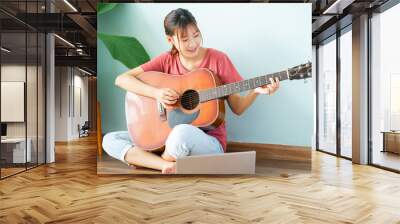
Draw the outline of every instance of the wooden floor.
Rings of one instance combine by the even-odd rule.
[[[5,177],[15,174],[19,172],[25,171],[26,169],[25,167],[21,168],[23,167],[9,168],[3,168],[5,167],[1,168],[1,176],[2,178]]]
[[[2,167],[1,170],[1,178],[4,178],[21,172],[25,171],[25,170],[34,168],[38,165],[35,163],[27,163],[27,167],[25,167],[25,164],[18,164],[18,166],[16,167]]]
[[[269,175],[273,172],[281,172],[283,176],[289,173],[297,174],[302,173],[309,173],[311,169],[311,149],[307,147],[291,147],[276,145],[270,145],[269,148],[263,147],[250,147],[246,145],[247,148],[240,148],[234,143],[230,143],[228,146],[228,152],[256,151],[256,167],[255,171],[256,175]],[[97,156],[97,174],[100,175],[129,174],[141,175],[142,174],[154,174],[158,175],[162,173],[157,170],[149,169],[141,167],[133,167],[113,158],[103,151],[101,156]]]
[[[311,173],[285,173],[278,169],[270,168],[268,175],[245,176],[130,176],[126,175],[99,177],[96,173],[96,143],[94,138],[86,138],[83,140],[63,145],[57,145],[55,164],[42,166],[0,181],[0,223],[174,223],[384,223],[400,223],[400,175],[369,166],[354,165],[349,161],[318,152],[313,152],[313,163]]]
[[[373,155],[373,163],[378,165],[386,167],[397,170],[400,170],[400,155],[395,153],[389,152],[383,152],[376,150]]]

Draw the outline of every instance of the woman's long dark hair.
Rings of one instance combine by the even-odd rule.
[[[180,8],[173,10],[169,13],[167,15],[164,20],[164,24],[165,34],[171,36],[175,35],[177,31],[182,32],[186,32],[185,30],[188,25],[195,25],[197,28],[197,23],[195,18],[194,17],[188,10]],[[171,54],[174,55],[178,53],[178,51],[173,44],[171,51]],[[178,39],[179,41],[179,34],[181,33],[177,33]]]

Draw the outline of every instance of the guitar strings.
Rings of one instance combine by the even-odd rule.
[[[253,78],[248,80],[244,80],[240,82],[239,87],[250,87],[251,85],[250,81],[252,82],[254,86],[260,86],[268,84],[270,84],[266,76],[261,76],[259,77]],[[189,104],[193,105],[195,99],[200,101],[200,99],[202,94],[192,93],[188,93],[183,96],[181,100],[182,101]],[[229,91],[227,93],[233,92],[231,91],[235,89],[235,85],[232,85],[232,83],[228,84],[225,84],[226,88],[222,88],[220,86],[215,89],[220,89],[223,91],[223,95],[226,95],[225,92],[226,89]],[[210,95],[212,98],[213,91],[216,91],[217,95],[216,97],[218,97],[218,95],[222,95],[217,91],[219,90],[206,90],[203,95],[203,97],[205,93],[206,99],[210,99]],[[283,80],[281,76],[282,72],[278,72],[280,73],[270,75],[272,79],[279,78],[279,80]],[[198,95],[198,100],[197,98]]]
[[[217,97],[221,96],[228,94],[234,90],[241,87],[247,88],[252,86],[252,84],[255,88],[260,86],[267,85],[271,83],[268,78],[271,78],[275,80],[277,78],[281,81],[286,79],[283,76],[287,73],[286,71],[282,71],[280,72],[274,73],[269,75],[265,75],[238,82],[236,82],[240,84],[239,85],[238,87],[234,85],[235,83],[230,83],[223,86],[227,86],[224,88],[220,86],[214,89],[216,89],[217,90],[212,89],[204,91],[203,94],[190,93],[183,96],[182,99],[184,101],[188,101],[188,103],[193,103],[193,101],[196,95],[198,95],[198,100],[200,101],[202,95],[207,100],[214,97],[219,98]],[[221,94],[218,89],[222,90],[222,95]],[[212,96],[214,95],[215,92],[217,96]],[[229,90],[226,93],[225,90]]]

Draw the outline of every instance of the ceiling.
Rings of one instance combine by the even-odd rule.
[[[96,10],[97,0],[47,0],[47,6],[45,0],[0,0],[0,17],[2,36],[2,45],[12,51],[8,53],[2,51],[2,55],[6,55],[3,60],[15,61],[15,62],[36,57],[37,53],[43,47],[42,43],[38,46],[36,38],[37,33],[50,32],[54,32],[59,36],[55,38],[55,43],[56,65],[75,65],[90,71],[95,74],[96,72],[96,29],[97,25]],[[39,36],[39,40],[43,40],[43,36]],[[67,40],[70,44],[68,44],[61,39]],[[27,30],[28,34],[24,35]]]
[[[47,0],[48,4],[46,9],[46,0],[0,0],[0,22],[2,33],[2,45],[13,50],[8,56],[12,56],[16,58],[23,58],[28,52],[28,58],[37,51],[35,35],[29,35],[25,41],[25,29],[29,32],[55,32],[60,38],[55,38],[56,65],[73,65],[87,68],[96,73],[96,33],[97,27],[96,6],[99,0]],[[346,16],[351,24],[351,17],[355,16],[361,12],[375,8],[388,0],[273,0],[223,1],[205,0],[201,2],[244,2],[259,3],[263,2],[270,3],[312,3],[312,29],[313,43],[320,41],[335,32],[339,20],[345,21]],[[148,0],[127,1],[105,0],[103,2],[192,2],[194,1],[177,0],[173,1],[157,0],[152,1]],[[61,39],[66,40],[75,46],[72,46]],[[345,26],[347,22],[341,22],[341,26]],[[29,47],[25,50],[26,41]],[[51,8],[53,13],[48,13]]]

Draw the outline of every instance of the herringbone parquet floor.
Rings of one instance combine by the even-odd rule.
[[[400,175],[372,167],[355,165],[348,161],[318,152],[313,152],[313,166],[311,172],[282,175],[279,169],[271,169],[270,175],[254,176],[187,176],[183,177],[169,176],[114,176],[100,177],[96,175],[96,143],[94,138],[86,138],[80,141],[57,145],[56,156],[56,163],[40,167],[4,180],[0,181],[0,223],[374,223],[400,223]]]

